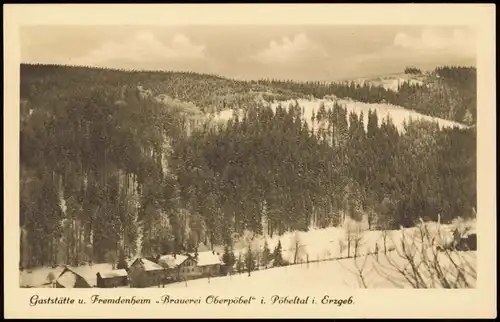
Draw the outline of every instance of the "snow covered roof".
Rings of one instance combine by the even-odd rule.
[[[221,260],[217,254],[210,251],[206,251],[208,252],[202,252],[198,253],[198,257],[196,258],[198,267],[199,266],[205,266],[212,265],[221,264]]]
[[[144,258],[142,258],[141,261],[144,267],[145,271],[163,270],[163,267],[151,261]]]
[[[76,274],[82,277],[86,277],[84,276],[89,274],[88,273],[87,270],[83,267],[78,267],[68,266],[67,268]]]
[[[100,276],[103,278],[123,277],[128,276],[128,274],[125,269],[115,269],[117,270],[112,270],[103,272],[99,272]]]
[[[69,269],[64,271],[63,272],[57,279],[57,283],[58,283],[66,288],[74,288],[75,285],[77,280],[77,274]]]
[[[88,283],[88,281],[75,269],[68,266],[65,267],[65,268],[57,278],[56,280],[57,282],[58,283],[66,288],[74,288],[75,285],[77,281],[78,276],[79,277],[84,280]]]
[[[176,255],[175,259],[174,256],[169,254],[170,255],[164,255],[160,257],[159,262],[161,264],[167,265],[169,268],[173,268],[178,266],[182,264],[183,262],[189,258],[188,256],[184,255]]]
[[[176,267],[180,265],[189,258],[192,258],[197,261],[197,266],[203,266],[221,264],[221,260],[218,254],[211,251],[207,251],[198,253],[196,258],[196,254],[180,255],[176,255],[176,258],[172,255],[165,255],[161,256],[159,260],[159,264],[168,266],[170,268]]]

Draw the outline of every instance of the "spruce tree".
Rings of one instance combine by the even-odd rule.
[[[225,270],[226,272],[230,272],[232,269],[234,265],[235,261],[235,256],[233,250],[227,245],[225,245],[224,250],[224,252],[222,258],[223,264],[224,262]]]
[[[124,249],[120,249],[117,266],[116,265],[117,269],[128,269],[128,265],[126,259],[125,254],[123,250]]]
[[[282,248],[281,241],[278,241],[278,243],[274,250],[273,255],[273,266],[276,267],[283,266],[284,262],[284,260],[282,256]]]
[[[245,266],[248,273],[248,276],[250,276],[252,271],[255,270],[256,266],[256,260],[251,248],[250,244],[245,255]]]
[[[242,259],[241,252],[238,257],[238,259],[236,263],[236,268],[237,272],[241,274],[244,271],[245,265]]]
[[[267,240],[266,240],[264,244],[264,246],[261,257],[261,264],[264,268],[268,268],[267,267],[272,258],[272,255],[268,245]]]

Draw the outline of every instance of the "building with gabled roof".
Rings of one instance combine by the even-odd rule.
[[[189,257],[190,256],[184,255],[175,255],[167,254],[169,255],[164,255],[159,258],[158,264],[164,267],[165,268],[172,269],[177,267],[183,264]]]
[[[217,253],[210,251],[203,252],[183,255],[164,255],[160,257],[159,262],[167,271],[170,278],[174,280],[187,280],[202,277],[215,276],[220,275],[221,259]]]
[[[144,287],[159,286],[165,282],[166,274],[167,272],[165,268],[147,259],[143,258],[136,258],[129,267],[128,273],[130,278],[130,285],[137,288]]]
[[[57,277],[55,282],[56,288],[90,288],[92,287],[88,281],[80,274],[76,270],[66,266],[61,273]]]
[[[197,263],[199,274],[202,276],[215,276],[220,275],[220,271],[222,263],[221,259],[218,254],[212,251],[208,251],[204,252],[197,253],[195,258]]]
[[[198,266],[203,266],[201,267],[207,266],[221,265],[221,260],[218,254],[214,252],[210,251],[205,251],[207,252],[201,252],[197,254],[196,258]]]

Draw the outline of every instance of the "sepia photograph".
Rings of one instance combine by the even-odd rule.
[[[66,296],[69,289],[92,289],[87,301],[93,304],[149,304],[146,289],[163,293],[156,304],[216,304],[220,307],[250,303],[281,305],[354,305],[350,292],[362,289],[478,289],[478,254],[484,246],[477,220],[495,217],[494,211],[478,204],[478,77],[479,29],[467,24],[351,24],[290,23],[265,23],[244,24],[137,24],[117,23],[20,25],[17,30],[19,50],[18,79],[18,223],[10,228],[17,237],[18,269],[18,288],[31,290],[30,306],[64,303],[35,293],[52,288],[51,295]],[[222,294],[229,290],[250,295],[228,300]],[[261,291],[268,289],[274,295],[261,299]],[[320,297],[305,293],[305,289],[321,292]],[[194,298],[176,298],[176,291]],[[113,289],[113,293],[101,293],[100,289]],[[342,297],[330,292],[343,290]],[[130,293],[130,288],[146,290]]]

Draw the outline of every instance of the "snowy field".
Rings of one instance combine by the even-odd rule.
[[[398,87],[404,83],[408,83],[412,85],[424,85],[423,79],[426,77],[421,75],[419,76],[403,74],[395,74],[393,75],[389,75],[373,78],[360,78],[353,81],[356,83],[362,85],[366,83],[370,84],[372,86],[382,86],[387,90],[398,91]]]
[[[207,278],[178,283],[170,284],[164,288],[179,289],[198,289],[204,292],[220,292],[229,289],[243,289],[247,292],[258,291],[271,285],[274,293],[309,290],[317,292],[331,290],[337,288],[412,288],[411,284],[402,274],[398,272],[397,268],[404,267],[407,262],[398,256],[395,252],[391,252],[387,258],[381,254],[378,258],[374,256],[364,257],[344,259],[300,264],[291,266],[274,268],[252,272],[250,276],[246,273],[208,279]],[[475,252],[469,252],[462,255],[468,259],[469,263],[475,265],[476,257]],[[364,273],[364,283],[358,277],[359,272],[358,268]],[[472,288],[475,286],[475,278],[468,278]],[[442,266],[449,266],[448,260],[442,258]],[[432,285],[431,278],[427,276],[426,280],[429,287]],[[434,286],[439,288],[439,283]],[[453,280],[453,276],[448,277]]]
[[[296,287],[302,287],[302,283],[312,286],[327,283],[340,287],[359,287],[359,281],[356,276],[357,266],[364,266],[367,273],[366,287],[408,287],[408,283],[394,266],[401,268],[407,266],[407,260],[402,256],[401,241],[404,235],[413,257],[417,262],[423,253],[417,228],[387,231],[371,231],[363,230],[357,235],[355,228],[363,225],[353,226],[350,222],[343,227],[331,227],[323,229],[311,229],[306,232],[290,232],[274,237],[254,235],[250,233],[245,234],[236,241],[234,248],[235,256],[244,255],[250,244],[253,252],[261,252],[266,241],[271,252],[280,241],[283,248],[283,258],[293,264],[295,256],[297,264],[285,267],[272,268],[254,272],[249,278],[246,274],[212,278],[208,287],[227,286],[223,283],[235,283],[247,288],[246,283],[253,284],[268,283],[272,281],[273,285],[286,285],[291,283]],[[62,272],[62,267],[53,268],[45,267],[20,272],[20,287],[49,287],[47,277],[51,270],[56,277]],[[450,242],[452,238],[452,230],[456,227],[463,230],[464,222],[457,221],[454,225],[441,225],[432,222],[426,224],[431,240],[434,236],[435,245]],[[75,268],[78,273],[87,279],[91,286],[96,286],[96,273],[111,270],[111,264],[102,264],[86,265]],[[348,231],[351,236],[359,236],[358,241],[357,259],[347,258]],[[207,286],[207,279],[187,281],[188,287]],[[463,253],[471,267],[475,267],[475,252]],[[449,265],[449,259],[442,253],[439,262],[444,265]],[[186,287],[185,283],[175,283],[167,287]],[[351,240],[350,256],[354,256],[354,240]],[[384,234],[388,253],[388,259],[384,255]],[[432,257],[435,247],[428,247],[428,256]],[[216,247],[215,250],[222,254],[223,247]],[[474,230],[475,222],[466,223]],[[459,262],[463,259],[457,258],[454,262]],[[378,257],[374,254],[378,248]],[[300,245],[296,252],[296,244]],[[471,284],[476,283],[473,278]]]
[[[379,124],[389,116],[400,132],[404,130],[403,124],[409,122],[409,120],[417,120],[434,122],[438,122],[440,128],[447,127],[454,127],[465,128],[465,125],[455,122],[439,118],[421,114],[415,111],[409,110],[397,105],[377,103],[365,103],[348,99],[338,99],[332,98],[328,99],[313,99],[315,100],[301,99],[297,100],[298,104],[304,109],[304,117],[310,127],[312,126],[311,119],[313,111],[316,115],[322,102],[327,110],[332,108],[334,103],[334,99],[342,106],[346,108],[348,113],[354,112],[358,115],[363,114],[364,125],[366,130],[368,122],[368,111],[376,111],[378,116]],[[233,110],[223,110],[215,119],[219,121],[226,121],[232,118],[233,114]],[[274,111],[278,105],[288,108],[290,104],[295,104],[295,99],[289,101],[277,102],[270,105]]]
[[[378,248],[379,253],[384,250],[384,238],[386,249],[393,249],[400,246],[404,232],[406,240],[412,237],[420,238],[418,228],[410,228],[403,230],[389,230],[385,231],[375,230],[368,230],[366,224],[346,221],[343,227],[330,227],[322,229],[314,228],[307,231],[288,232],[282,235],[264,236],[247,233],[242,236],[235,242],[234,251],[237,258],[240,252],[242,256],[246,253],[250,244],[253,251],[261,252],[266,241],[271,252],[281,241],[283,258],[292,263],[297,252],[297,262],[324,260],[344,257],[348,256],[348,234],[352,235],[350,244],[354,243],[355,236],[358,236],[358,255],[373,253]],[[460,231],[466,225],[474,229],[475,221],[466,222],[457,221],[453,224],[447,225],[440,225],[434,222],[427,222],[426,227],[430,236],[434,237],[436,246],[452,242],[452,231],[457,227]],[[218,252],[222,254],[224,250],[222,246],[213,248]],[[353,245],[351,245],[350,255],[353,255]],[[362,228],[357,235],[357,227]],[[295,251],[297,243],[299,250]]]
[[[476,285],[476,251],[448,254],[436,251],[436,246],[451,242],[453,229],[458,228],[461,232],[466,225],[475,230],[475,221],[469,222],[456,221],[453,225],[440,225],[434,222],[425,223],[427,237],[423,243],[421,239],[422,233],[418,228],[386,231],[386,255],[384,255],[384,231],[363,231],[361,234],[357,258],[353,258],[354,250],[351,244],[351,257],[347,259],[347,230],[352,231],[350,227],[340,228],[313,229],[306,232],[293,232],[271,237],[244,235],[235,245],[235,255],[246,253],[249,242],[254,250],[261,250],[266,240],[271,250],[281,241],[284,259],[293,264],[296,240],[300,240],[297,264],[284,267],[270,268],[252,272],[250,276],[246,273],[208,279],[200,279],[171,284],[166,288],[199,288],[207,291],[240,288],[247,290],[258,290],[267,285],[273,285],[273,291],[288,291],[308,289],[317,291],[335,288],[404,288],[415,287],[410,260],[413,261],[423,283],[428,287],[442,288],[447,282],[454,283],[460,274],[453,263],[458,264],[470,288]],[[439,263],[439,267],[428,267],[435,262]],[[439,276],[439,272],[444,272],[443,278]],[[402,247],[404,239],[406,248]],[[376,245],[379,253],[375,253]],[[343,243],[344,247],[339,246]]]

